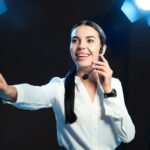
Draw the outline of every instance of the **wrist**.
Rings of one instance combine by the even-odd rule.
[[[16,88],[12,86],[8,86],[8,89],[6,94],[8,98],[9,101],[15,102],[17,99],[17,92]]]
[[[117,96],[117,93],[115,89],[112,89],[111,92],[107,93],[104,93],[104,98],[115,97]]]
[[[104,88],[104,93],[110,93],[112,90],[112,88],[110,87],[105,88],[107,87]]]

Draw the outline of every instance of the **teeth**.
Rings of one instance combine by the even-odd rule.
[[[86,54],[77,54],[78,57],[88,57],[90,55]]]
[[[76,55],[79,57],[87,57],[89,55]]]

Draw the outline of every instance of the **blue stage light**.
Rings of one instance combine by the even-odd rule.
[[[147,18],[147,23],[149,27],[150,25],[150,16],[148,17]]]
[[[4,0],[0,0],[0,15],[1,15],[7,11],[7,8]]]
[[[131,22],[133,23],[143,17],[144,18],[147,20],[148,24],[150,24],[150,0],[125,0],[121,8],[121,9],[123,12],[127,17],[130,21]]]
[[[131,0],[125,0],[125,1],[122,6],[121,9],[127,17],[132,23],[138,20],[141,16],[141,14],[132,2]]]
[[[136,3],[138,7],[139,7],[144,10],[149,11],[150,11],[150,0],[135,0]]]

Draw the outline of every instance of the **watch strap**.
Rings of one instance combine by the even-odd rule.
[[[104,93],[104,98],[115,97],[117,96],[117,93],[115,89],[112,89],[112,91],[108,93]]]

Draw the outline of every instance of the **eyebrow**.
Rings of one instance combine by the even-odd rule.
[[[95,36],[86,36],[86,38],[95,38]]]
[[[74,36],[70,38],[73,38],[71,39],[75,38],[79,39],[79,37],[78,36]]]
[[[95,36],[86,36],[87,40],[89,38],[95,38]],[[79,37],[78,36],[74,36],[71,38],[75,38],[79,39]]]

